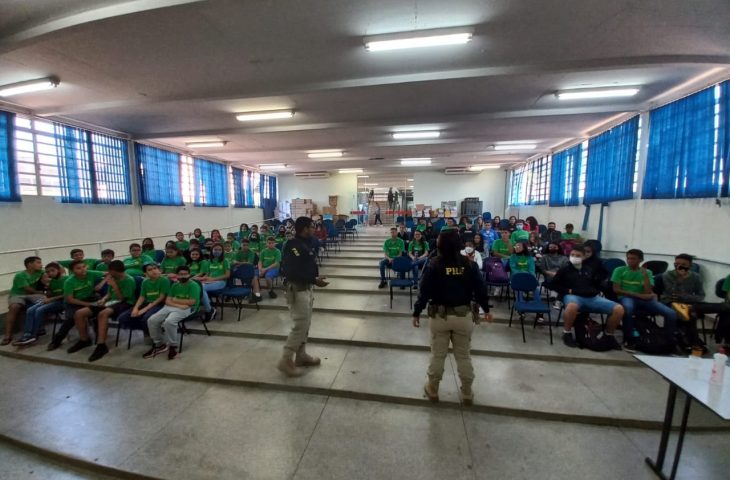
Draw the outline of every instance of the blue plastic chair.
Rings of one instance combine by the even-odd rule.
[[[406,227],[409,231],[413,229],[415,225],[415,224],[413,219],[409,217],[406,221]]]
[[[483,212],[482,217],[482,218],[485,222],[487,221],[491,221],[492,217],[491,212]]]
[[[198,307],[188,316],[178,322],[178,331],[180,334],[179,349],[179,353],[182,353],[183,345],[183,340],[185,335],[190,333],[186,325],[188,322],[200,319],[200,312]],[[201,294],[198,303],[199,306],[202,302],[203,286],[198,282],[201,288],[200,289]],[[204,321],[202,323],[208,336],[210,336],[210,333]]]
[[[163,250],[155,250],[155,254],[154,259],[157,264],[159,264],[164,260],[165,256],[165,251]]]
[[[553,344],[551,320],[551,310],[549,305],[541,299],[539,282],[535,276],[530,273],[520,272],[512,275],[510,281],[511,287],[516,295],[516,300],[511,311],[509,325],[511,328],[513,313],[516,309],[520,319],[523,341],[526,344],[524,325],[524,318],[527,313],[536,313],[535,321],[533,328],[537,326],[537,314],[547,314],[550,339],[550,344]],[[526,299],[526,294],[531,292],[534,296],[529,300]]]
[[[231,274],[228,280],[227,285],[219,295],[224,299],[231,299],[235,307],[238,311],[238,321],[240,321],[243,308],[243,300],[251,297],[252,291],[252,285],[255,272],[254,268],[252,264],[242,264],[232,270]],[[223,301],[221,304],[221,320],[223,317]],[[240,280],[241,285],[236,284],[236,280]],[[255,306],[259,309],[258,302]]]
[[[403,223],[404,219],[404,217],[402,216],[397,216],[396,219],[396,224],[398,224]]]
[[[627,265],[623,259],[615,258],[601,259],[604,268],[606,269],[609,274],[609,279],[610,276],[616,268]]]
[[[393,288],[398,287],[409,288],[410,305],[412,309],[413,303],[412,296],[415,283],[412,277],[413,264],[410,257],[400,256],[393,259],[391,268],[394,273],[398,274],[398,278],[393,278],[389,280],[390,296],[390,307],[392,310],[393,298]]]
[[[345,225],[345,237],[346,239],[349,234],[352,238],[354,242],[355,237],[359,235],[356,228],[357,223],[358,223],[356,219],[350,219]]]
[[[132,331],[136,329],[139,330],[143,330],[146,326],[143,322],[137,321],[133,321],[129,316],[129,323],[123,324],[116,319],[117,326],[117,330],[115,344],[118,348],[121,327],[129,329],[128,344],[128,351],[131,347]],[[139,298],[141,291],[141,286],[144,280],[144,277],[134,276],[135,284],[135,291],[134,295],[135,301]]]

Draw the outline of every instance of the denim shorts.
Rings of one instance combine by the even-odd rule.
[[[611,314],[613,310],[618,304],[605,298],[600,296],[588,297],[583,297],[569,294],[564,296],[563,302],[566,306],[570,303],[578,304],[579,312],[584,313],[592,313]]]

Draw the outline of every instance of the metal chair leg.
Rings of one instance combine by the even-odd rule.
[[[553,338],[551,322],[552,322],[551,317],[551,313],[549,310],[548,315],[548,323],[549,331],[550,343],[552,346],[553,342]]]
[[[524,325],[524,314],[520,314],[520,318],[521,328],[522,333],[523,343],[526,343],[526,339]]]

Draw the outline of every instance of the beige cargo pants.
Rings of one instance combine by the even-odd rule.
[[[296,291],[294,285],[288,284],[286,292],[286,299],[289,307],[290,315],[293,324],[284,347],[284,353],[296,353],[302,345],[306,343],[311,322],[313,303],[314,298],[312,286],[300,291]]]
[[[470,355],[471,337],[474,326],[471,315],[457,316],[448,313],[446,319],[437,316],[429,319],[429,324],[431,335],[431,357],[428,372],[429,380],[440,381],[443,375],[445,359],[448,353],[449,343],[451,342],[459,376],[463,386],[471,387],[474,379],[474,373]]]

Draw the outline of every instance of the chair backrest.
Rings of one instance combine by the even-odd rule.
[[[662,295],[665,289],[663,279],[663,274],[661,274],[654,277],[654,284],[652,289],[654,293],[658,296]]]
[[[135,295],[134,293],[135,298],[139,298],[141,291],[141,286],[144,280],[144,277],[138,276],[134,276],[135,284]]]
[[[715,287],[715,292],[716,296],[722,299],[726,299],[726,293],[722,288],[724,284],[725,280],[726,279],[721,279],[716,282]]]
[[[335,227],[338,229],[343,229],[345,226],[345,220],[341,219],[335,223]]]
[[[538,225],[538,231],[540,235],[544,234],[547,230],[547,226],[542,224]]]
[[[668,267],[668,263],[665,261],[657,260],[648,261],[644,262],[642,266],[647,269],[651,271],[656,276],[661,274],[667,271]]]
[[[526,292],[531,292],[535,290],[539,285],[537,278],[532,274],[527,272],[519,272],[513,274],[510,279],[510,284],[511,288],[515,291]]]
[[[406,221],[406,227],[407,229],[411,229],[413,228],[415,224],[412,218],[408,218]]]
[[[155,250],[155,255],[154,259],[157,264],[161,263],[163,260],[165,256],[165,251],[163,250]]]
[[[606,269],[610,276],[615,269],[621,266],[625,266],[626,262],[622,259],[616,258],[608,258],[606,259],[602,259],[603,266]]]
[[[491,212],[483,212],[482,215],[482,219],[485,221],[490,221],[492,217]]]
[[[254,277],[255,273],[254,266],[251,264],[239,264],[231,273],[229,280],[241,280],[242,284],[246,285],[250,285]]]
[[[692,263],[690,269],[692,271],[695,273],[700,274],[701,269],[700,265],[696,263]]]
[[[413,268],[413,264],[410,257],[400,256],[393,259],[392,270],[398,273],[411,273]]]

